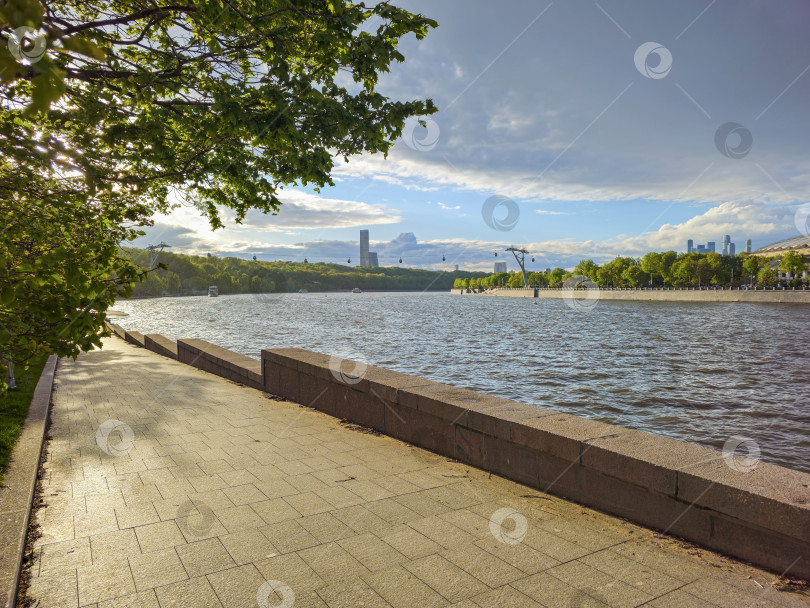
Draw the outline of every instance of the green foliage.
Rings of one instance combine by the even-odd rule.
[[[511,274],[507,282],[507,286],[511,288],[520,288],[524,287],[524,282],[522,273],[518,272],[514,272],[516,273]]]
[[[742,268],[744,275],[748,277],[752,282],[756,276],[763,261],[761,258],[755,255],[750,255],[745,257],[742,263]]]
[[[436,109],[430,100],[391,101],[376,90],[379,75],[405,59],[396,46],[408,33],[422,39],[436,22],[383,2],[369,7],[347,0],[234,0],[224,3],[176,3],[160,1],[146,5],[137,0],[71,2],[49,1],[47,13],[37,0],[16,0],[0,8],[2,88],[5,99],[0,135],[6,157],[41,174],[55,165],[62,175],[77,174],[74,185],[88,194],[136,194],[154,210],[166,211],[172,204],[169,197],[176,187],[217,227],[221,225],[220,208],[231,208],[238,223],[251,208],[274,213],[279,207],[278,191],[290,184],[332,184],[333,158],[387,151],[401,133],[405,118],[433,113]],[[10,61],[7,40],[20,25],[44,31],[44,55],[36,60]],[[355,82],[351,87],[344,86],[347,75]]]
[[[650,277],[639,265],[632,265],[623,270],[621,277],[626,287],[641,287],[647,283]]]
[[[566,273],[564,269],[558,267],[552,270],[548,275],[548,284],[553,287],[558,286],[558,284],[562,282],[564,277]]]
[[[803,256],[794,251],[788,251],[783,255],[779,265],[779,270],[783,273],[790,273],[795,277],[801,275],[807,270],[808,266],[807,262]]]
[[[350,290],[356,287],[365,290],[448,290],[452,287],[459,288],[484,277],[485,273],[455,272],[442,272],[396,267],[369,268],[344,266],[336,264],[256,261],[232,257],[226,258],[194,256],[163,252],[160,259],[165,268],[151,272],[146,280],[134,288],[133,296],[151,296],[206,293],[209,285],[217,285],[221,294],[293,292],[303,289],[310,291]],[[131,248],[122,249],[124,255],[138,265],[148,265],[149,252]]]
[[[778,279],[778,275],[777,271],[766,264],[757,272],[757,284],[764,287],[774,287],[776,284]]]
[[[0,181],[0,258],[4,261],[0,266],[0,352],[22,365],[37,354],[48,353],[74,357],[80,352],[100,345],[100,337],[105,331],[105,312],[119,295],[129,296],[133,284],[142,278],[143,272],[120,254],[117,243],[135,233],[122,225],[127,221],[115,206],[88,205],[80,194],[62,197],[58,204],[52,204],[51,198],[61,185],[13,169],[6,163],[1,163],[5,178]],[[5,388],[4,377],[0,381],[0,393]]]
[[[0,5],[0,90],[3,100],[0,116],[0,230],[0,350],[20,362],[43,350],[71,357],[99,343],[106,309],[118,295],[126,295],[145,272],[120,255],[118,244],[131,240],[156,212],[167,212],[181,200],[191,203],[217,229],[225,214],[240,222],[251,209],[275,214],[283,187],[299,185],[331,186],[334,158],[388,151],[409,117],[432,114],[436,109],[430,100],[393,101],[376,91],[378,76],[405,59],[398,49],[399,39],[412,34],[421,40],[436,22],[383,2],[370,6],[348,0],[238,0],[192,3],[88,0],[80,2],[34,0],[10,0]],[[255,279],[238,274],[223,274],[217,282],[225,292],[286,289],[297,280],[283,273]],[[198,288],[206,277],[175,270],[160,274],[159,292]],[[17,32],[29,27],[33,37],[14,56]],[[155,281],[139,289],[156,289]]]
[[[595,282],[597,279],[597,272],[599,267],[596,263],[589,259],[580,261],[574,269],[573,271],[573,275],[586,277]]]

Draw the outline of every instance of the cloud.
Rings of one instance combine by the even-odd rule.
[[[569,214],[565,212],[546,210],[542,209],[536,209],[535,213],[543,215],[550,215],[554,216],[567,215]]]
[[[736,242],[738,251],[743,250],[741,245],[747,238],[756,239],[763,244],[792,236],[795,229],[792,225],[796,208],[785,206],[769,206],[763,203],[754,201],[730,201],[711,208],[702,214],[676,225],[665,224],[655,231],[632,237],[620,237],[604,243],[616,251],[623,250],[637,254],[649,251],[669,249],[685,250],[686,239],[692,239],[697,243],[709,241],[721,241],[723,235],[728,234],[732,237],[732,242]]]
[[[122,245],[139,248],[145,248],[150,245],[165,242],[174,249],[183,252],[195,252],[209,249],[210,240],[201,235],[193,229],[161,222],[155,222],[153,226],[149,226],[142,228],[145,235]]]
[[[460,205],[450,206],[444,204],[440,202],[436,203],[441,209],[446,210],[458,210],[461,208]]]
[[[810,93],[810,75],[804,74],[810,43],[806,33],[810,10],[805,2],[789,0],[787,11],[769,11],[757,1],[707,6],[699,0],[645,6],[608,2],[604,6],[611,19],[594,4],[556,3],[540,16],[547,4],[516,0],[507,12],[479,2],[472,11],[463,0],[409,0],[408,7],[434,17],[443,25],[421,41],[403,41],[406,62],[381,79],[381,91],[399,98],[432,97],[440,110],[432,118],[441,130],[436,148],[418,153],[399,141],[386,160],[364,156],[336,168],[340,177],[369,177],[412,188],[442,186],[533,201],[616,201],[638,199],[710,203],[733,200],[786,204],[810,200],[810,160],[804,152],[810,133],[804,101]],[[632,61],[639,44],[656,39],[673,54],[673,70],[663,79],[644,78]],[[723,155],[715,144],[715,131],[726,122],[737,121],[751,132],[754,146],[745,158],[735,160]],[[488,34],[484,38],[468,35],[484,27]]]
[[[242,225],[247,228],[269,231],[282,231],[327,228],[340,228],[397,223],[402,219],[397,210],[390,209],[378,204],[371,204],[355,201],[327,198],[296,190],[289,190],[280,197],[283,203],[277,215],[264,214],[254,211],[249,212]]]

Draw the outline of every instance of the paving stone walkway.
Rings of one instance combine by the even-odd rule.
[[[659,539],[650,531],[462,465],[387,437],[367,434],[316,411],[278,400],[112,338],[99,350],[59,364],[44,482],[44,507],[34,516],[43,534],[36,543],[29,595],[37,607],[147,607],[418,608],[454,606],[458,608],[639,606],[678,607],[810,606],[810,598],[777,591],[771,584],[777,576],[668,539]]]

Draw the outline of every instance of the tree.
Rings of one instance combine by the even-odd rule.
[[[392,102],[375,90],[379,74],[404,58],[397,48],[398,39],[412,32],[421,39],[436,22],[384,3],[369,7],[346,0],[231,0],[221,5],[174,3],[162,0],[147,6],[136,0],[112,3],[96,0],[79,3],[48,2],[46,12],[36,0],[18,0],[0,9],[4,38],[23,25],[43,31],[44,54],[36,60],[15,61],[6,44],[0,45],[1,84],[6,101],[0,136],[6,156],[40,174],[48,169],[43,163],[57,163],[63,175],[75,171],[88,194],[137,192],[139,200],[150,200],[151,211],[168,209],[171,190],[178,187],[216,227],[221,225],[220,208],[232,208],[239,222],[250,208],[272,213],[279,209],[278,191],[289,184],[330,185],[333,159],[365,152],[386,152],[402,131],[404,120],[436,111],[431,101]],[[351,91],[341,84],[347,74],[355,81]]]
[[[650,286],[652,286],[653,277],[658,274],[662,274],[663,267],[661,254],[655,252],[651,252],[643,256],[640,262],[641,270],[648,274],[650,279]]]
[[[119,295],[129,296],[133,283],[143,278],[143,271],[119,253],[118,242],[131,236],[133,229],[125,227],[126,219],[113,207],[87,205],[82,196],[63,197],[58,204],[52,204],[51,195],[59,186],[15,170],[4,163],[5,180],[0,181],[0,224],[4,228],[0,242],[0,349],[3,357],[23,365],[36,354],[45,352],[67,357],[100,345],[107,309]],[[0,378],[0,392],[5,391],[4,373]]]
[[[548,275],[548,281],[550,286],[557,286],[557,284],[562,282],[563,277],[566,273],[564,269],[557,267],[551,271]]]
[[[742,264],[742,269],[745,275],[748,276],[752,285],[761,265],[762,261],[758,256],[754,255],[746,256]]]
[[[674,263],[672,264],[670,273],[672,282],[677,285],[681,286],[686,285],[691,285],[695,287],[700,287],[704,285],[709,281],[711,274],[711,270],[708,262],[704,254],[689,253],[684,255]]]
[[[524,286],[523,276],[521,272],[515,272],[510,275],[506,285],[511,288],[519,288]]]
[[[720,254],[715,252],[711,252],[706,255],[705,259],[708,267],[707,270],[708,277],[711,284],[720,285],[725,285],[729,280],[724,264],[723,256]]]
[[[622,275],[626,269],[635,264],[635,260],[629,258],[617,257],[600,267],[597,272],[597,281],[601,287],[617,287],[624,286]]]
[[[145,4],[137,0],[72,2],[17,0],[0,5],[0,78],[0,140],[4,161],[0,166],[0,189],[23,217],[38,217],[18,239],[3,231],[2,248],[20,255],[26,237],[54,255],[43,258],[55,266],[36,265],[37,279],[28,281],[24,290],[60,329],[60,338],[30,329],[38,327],[10,286],[3,289],[2,321],[6,327],[28,328],[20,337],[7,330],[6,343],[28,341],[32,350],[58,343],[60,355],[85,349],[104,331],[103,312],[113,299],[108,296],[136,278],[136,271],[112,253],[111,244],[137,236],[132,229],[145,224],[154,213],[170,211],[179,197],[194,205],[214,228],[221,227],[223,209],[240,222],[250,209],[274,213],[280,208],[279,192],[288,185],[332,185],[333,159],[387,151],[402,132],[405,119],[432,114],[436,110],[431,100],[391,101],[376,90],[379,75],[404,58],[396,46],[404,35],[423,38],[436,22],[383,2],[370,7],[347,0],[229,0],[223,3],[179,3],[160,0]],[[88,324],[73,320],[73,313],[87,295],[101,308]],[[82,225],[63,237],[46,226],[47,219]],[[61,275],[61,262],[74,267],[83,277],[63,276],[58,289],[49,276]],[[105,228],[90,235],[88,213]],[[83,280],[94,287],[78,287],[76,299],[66,288]],[[84,248],[76,245],[81,229],[88,233]],[[114,286],[102,295],[97,280]]]
[[[672,251],[667,251],[660,254],[661,266],[661,274],[664,284],[671,283],[671,273],[672,267],[678,258],[677,252]]]
[[[535,287],[546,286],[548,285],[548,277],[544,273],[540,272],[533,272],[529,273],[528,277],[530,285]]]
[[[767,264],[758,271],[757,280],[758,285],[762,285],[764,287],[775,287],[778,281],[778,272]]]
[[[625,269],[621,275],[627,286],[632,287],[640,287],[646,283],[649,279],[649,275],[638,265],[633,265]]]
[[[589,259],[580,261],[574,269],[573,271],[573,275],[585,276],[593,281],[597,281],[597,274],[599,267],[599,265]]]
[[[498,287],[505,286],[510,277],[510,273],[504,272],[502,273],[496,273],[492,275],[492,287]]]
[[[783,273],[787,274],[790,273],[794,278],[802,275],[807,269],[807,261],[802,255],[794,251],[787,251],[782,257],[779,264],[779,270]]]

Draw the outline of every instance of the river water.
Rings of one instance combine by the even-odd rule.
[[[590,310],[573,309],[563,300],[455,296],[443,293],[365,293],[361,294],[315,293],[145,299],[116,302],[116,308],[130,315],[111,319],[129,330],[162,334],[170,338],[201,338],[257,359],[262,348],[295,347],[366,360],[370,364],[622,426],[664,435],[720,449],[734,435],[754,440],[764,460],[810,473],[810,306],[786,304],[641,302],[600,301]]]

